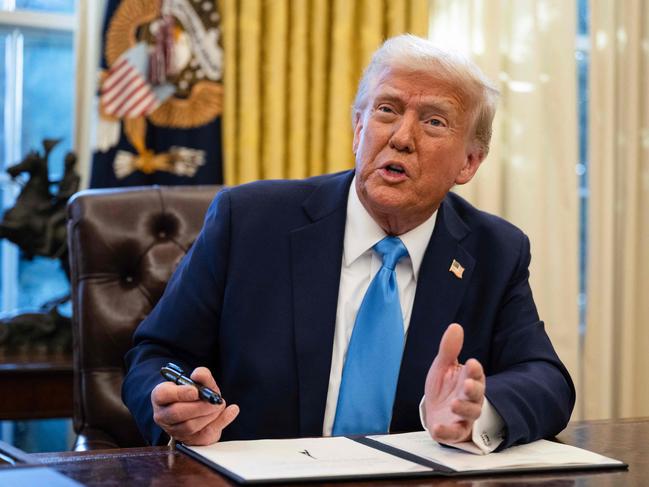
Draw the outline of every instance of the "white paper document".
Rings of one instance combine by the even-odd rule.
[[[240,482],[250,482],[383,477],[400,476],[461,475],[492,472],[545,470],[549,468],[559,470],[580,468],[625,468],[625,463],[589,451],[563,444],[542,440],[525,445],[511,447],[501,452],[484,455],[477,455],[441,445],[432,440],[426,431],[412,433],[370,436],[355,439],[336,437],[221,442],[206,446],[178,446],[184,451],[228,476]]]
[[[295,479],[319,477],[331,478],[336,477],[383,475],[407,472],[425,472],[431,469],[361,444],[344,437],[331,437],[329,438],[314,438],[271,440],[239,441],[224,442],[202,447],[187,447],[212,462],[234,473],[247,481],[270,479]]]
[[[500,452],[483,455],[476,455],[444,446],[432,440],[426,431],[400,434],[370,436],[371,439],[410,453],[461,472],[534,467],[540,468],[544,467],[578,465],[601,465],[616,464],[623,465],[623,462],[572,446],[545,440],[539,440],[528,444],[511,447]]]

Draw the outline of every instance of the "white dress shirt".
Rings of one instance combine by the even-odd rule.
[[[363,206],[357,195],[354,178],[351,184],[347,205],[347,214],[344,237],[344,244],[332,358],[323,429],[323,436],[331,436],[336,410],[343,366],[358,309],[373,277],[382,265],[381,259],[371,248],[387,235],[382,228],[376,223]],[[408,255],[403,257],[396,266],[396,273],[404,325],[404,335],[408,331],[419,271],[423,258],[435,225],[437,211],[431,217],[417,227],[399,237],[408,251]],[[473,436],[475,443],[453,445],[477,453],[487,453],[498,446],[503,423],[498,414],[485,398],[481,416],[474,426]],[[419,406],[423,424],[425,428],[423,407]]]

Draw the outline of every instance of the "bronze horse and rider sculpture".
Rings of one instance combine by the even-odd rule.
[[[30,152],[23,160],[7,169],[8,173],[15,181],[19,175],[26,173],[29,177],[16,200],[15,205],[6,211],[0,224],[0,238],[5,238],[18,246],[29,259],[36,255],[61,259],[64,269],[68,269],[67,254],[65,208],[68,198],[79,189],[79,177],[75,172],[76,156],[70,152],[65,156],[65,169],[63,178],[59,182],[50,181],[48,169],[49,154],[59,140],[45,139],[43,143],[44,151],[43,156],[35,151]],[[57,191],[53,193],[50,188],[57,183]]]
[[[0,223],[0,238],[4,238],[16,244],[28,259],[38,256],[60,259],[64,271],[69,278],[66,220],[66,204],[70,196],[79,189],[80,178],[75,171],[76,157],[71,151],[65,157],[65,168],[63,178],[58,181],[51,181],[49,177],[48,164],[50,153],[59,140],[45,139],[43,143],[43,155],[33,150],[20,162],[6,169],[13,180],[17,180],[20,175],[27,174],[29,179],[24,183],[13,207],[6,211]],[[68,300],[69,295],[44,304],[39,313],[26,313],[0,320],[0,345],[0,349],[10,349],[14,351],[34,349],[69,350],[71,345],[70,320],[58,314],[57,306]],[[56,191],[52,191],[52,186],[56,186]]]

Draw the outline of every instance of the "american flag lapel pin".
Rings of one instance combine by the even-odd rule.
[[[465,270],[465,268],[456,260],[454,258],[449,269],[449,271],[455,275],[458,279],[462,279],[463,274]]]

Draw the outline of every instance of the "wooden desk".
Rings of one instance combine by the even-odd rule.
[[[0,400],[0,420],[42,419],[46,418],[71,417],[73,413],[73,378],[72,355],[68,354],[42,352],[26,354],[4,353],[0,354],[0,391],[4,391]]]
[[[622,460],[629,464],[629,471],[614,471],[554,474],[506,475],[445,479],[441,478],[360,482],[352,483],[359,486],[382,485],[422,485],[475,487],[520,486],[584,487],[601,486],[611,487],[649,485],[649,418],[634,420],[601,421],[572,423],[558,438],[562,441]],[[215,472],[181,453],[165,447],[143,448],[81,452],[46,453],[29,455],[33,462],[52,468],[88,486],[117,486],[158,487],[188,485],[228,486],[233,484]],[[342,485],[337,482],[329,485]]]

